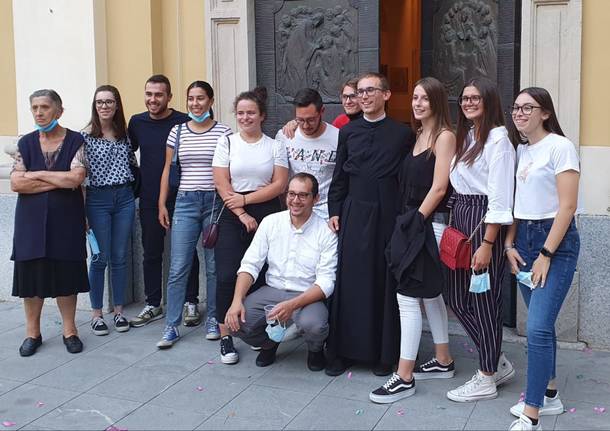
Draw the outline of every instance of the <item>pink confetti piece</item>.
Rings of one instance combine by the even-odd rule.
[[[606,409],[605,407],[594,407],[593,409],[597,414],[601,414],[605,413]]]
[[[568,410],[569,413],[574,413],[576,412],[576,408],[571,408],[569,409]]]
[[[204,390],[205,389],[201,386],[197,386],[196,389],[196,390],[200,392]]]
[[[586,347],[582,349],[582,352],[586,354],[592,354],[592,350],[593,351],[590,347]]]
[[[45,403],[41,401],[39,401],[36,403],[36,407],[40,408],[46,405],[45,404]]]
[[[468,352],[471,353],[475,352],[474,351],[472,348],[468,348]]]
[[[352,379],[352,372],[350,372],[352,371],[348,372],[347,377],[348,379]]]
[[[127,428],[120,428],[113,425],[112,425],[105,429],[107,430],[104,431],[128,431]]]
[[[212,365],[212,364],[216,363],[212,360],[208,360],[207,363],[208,364]]]
[[[404,409],[401,408],[396,411],[396,415],[399,416],[404,416],[405,412]]]
[[[16,425],[16,423],[11,421],[3,421],[2,424],[4,427],[12,427]]]

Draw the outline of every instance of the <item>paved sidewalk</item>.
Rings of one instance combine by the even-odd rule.
[[[183,339],[169,351],[159,351],[154,345],[161,335],[163,320],[121,335],[113,331],[106,337],[95,337],[88,328],[89,312],[78,312],[78,320],[85,351],[76,355],[68,354],[63,346],[57,309],[47,305],[43,312],[42,332],[45,343],[32,358],[20,358],[17,350],[24,336],[23,311],[19,303],[0,303],[0,429],[73,429],[104,430],[113,426],[115,430],[170,429],[174,430],[237,429],[494,429],[505,430],[513,419],[508,410],[518,399],[523,388],[526,353],[523,345],[505,342],[505,351],[517,370],[516,379],[502,387],[496,400],[464,404],[450,402],[445,396],[446,392],[470,378],[475,368],[475,357],[468,339],[456,336],[451,338],[452,352],[455,357],[457,373],[455,379],[420,382],[415,396],[391,405],[376,405],[368,401],[368,392],[386,381],[366,369],[356,367],[349,373],[332,379],[321,372],[311,373],[305,368],[306,350],[301,338],[281,345],[275,365],[260,369],[253,363],[257,354],[239,341],[235,342],[242,358],[238,365],[230,366],[220,364],[218,342],[205,341],[201,328],[182,328]],[[568,411],[558,417],[543,417],[542,429],[610,429],[610,352],[559,350],[558,355],[559,391]],[[427,357],[432,348],[430,337],[425,335],[420,357]],[[128,307],[125,314],[132,316],[139,312],[140,305]]]

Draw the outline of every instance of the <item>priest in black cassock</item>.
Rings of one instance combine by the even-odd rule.
[[[359,78],[357,91],[363,114],[362,118],[352,121],[340,130],[335,170],[328,194],[329,226],[339,234],[339,258],[335,290],[330,303],[330,333],[327,341],[328,365],[325,372],[329,375],[340,375],[354,362],[363,362],[371,365],[376,375],[389,375],[399,358],[400,328],[394,279],[388,275],[384,250],[390,238],[399,209],[398,171],[407,152],[414,145],[415,135],[408,126],[386,117],[385,106],[391,95],[387,79],[382,74],[368,73]]]

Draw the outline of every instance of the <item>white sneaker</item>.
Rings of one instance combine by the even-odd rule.
[[[512,422],[509,428],[509,431],[542,431],[540,420],[537,425],[533,425],[530,419],[526,415],[521,415],[518,419]]]
[[[563,413],[565,409],[560,399],[558,393],[554,398],[544,397],[544,401],[543,406],[539,410],[539,416],[550,415],[558,415]],[[516,404],[510,408],[510,413],[516,417],[520,417],[523,413],[525,405],[524,401],[521,401]]]
[[[498,362],[498,366],[497,371],[493,376],[495,380],[496,386],[499,386],[506,383],[512,379],[515,375],[515,371],[512,364],[506,357],[502,352]]]
[[[493,376],[486,376],[479,369],[469,382],[453,390],[447,392],[447,396],[450,400],[458,402],[470,402],[480,400],[492,399],[497,397],[496,385]]]

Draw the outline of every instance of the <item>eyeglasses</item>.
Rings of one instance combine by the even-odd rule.
[[[359,98],[363,97],[364,95],[365,94],[370,97],[374,96],[375,92],[378,91],[385,91],[384,89],[376,87],[368,87],[364,88],[357,88],[356,92]]]
[[[482,99],[483,98],[479,95],[475,95],[471,96],[462,96],[458,98],[458,101],[459,105],[463,105],[471,103],[472,104],[476,106],[477,104],[478,106]]]
[[[522,114],[527,116],[531,115],[534,109],[539,108],[537,109],[542,109],[542,107],[529,104],[521,105],[523,106],[517,105],[516,104],[511,106],[511,114],[514,116],[518,114],[519,110],[521,110]]]
[[[298,197],[299,200],[301,201],[307,199],[313,193],[309,192],[300,192],[300,193],[289,191],[287,194],[288,198],[292,200],[296,199]]]
[[[99,100],[95,100],[95,104],[97,107],[101,107],[105,105],[109,107],[111,107],[115,105],[116,101],[112,99],[105,99],[107,100],[97,99]]]
[[[317,117],[305,118],[295,118],[295,120],[298,125],[302,125],[306,123],[311,126],[311,125],[315,125],[320,121],[319,116],[315,116]]]
[[[351,93],[349,94],[343,94],[341,95],[341,99],[344,101],[355,101],[358,99],[359,95],[356,93]]]

